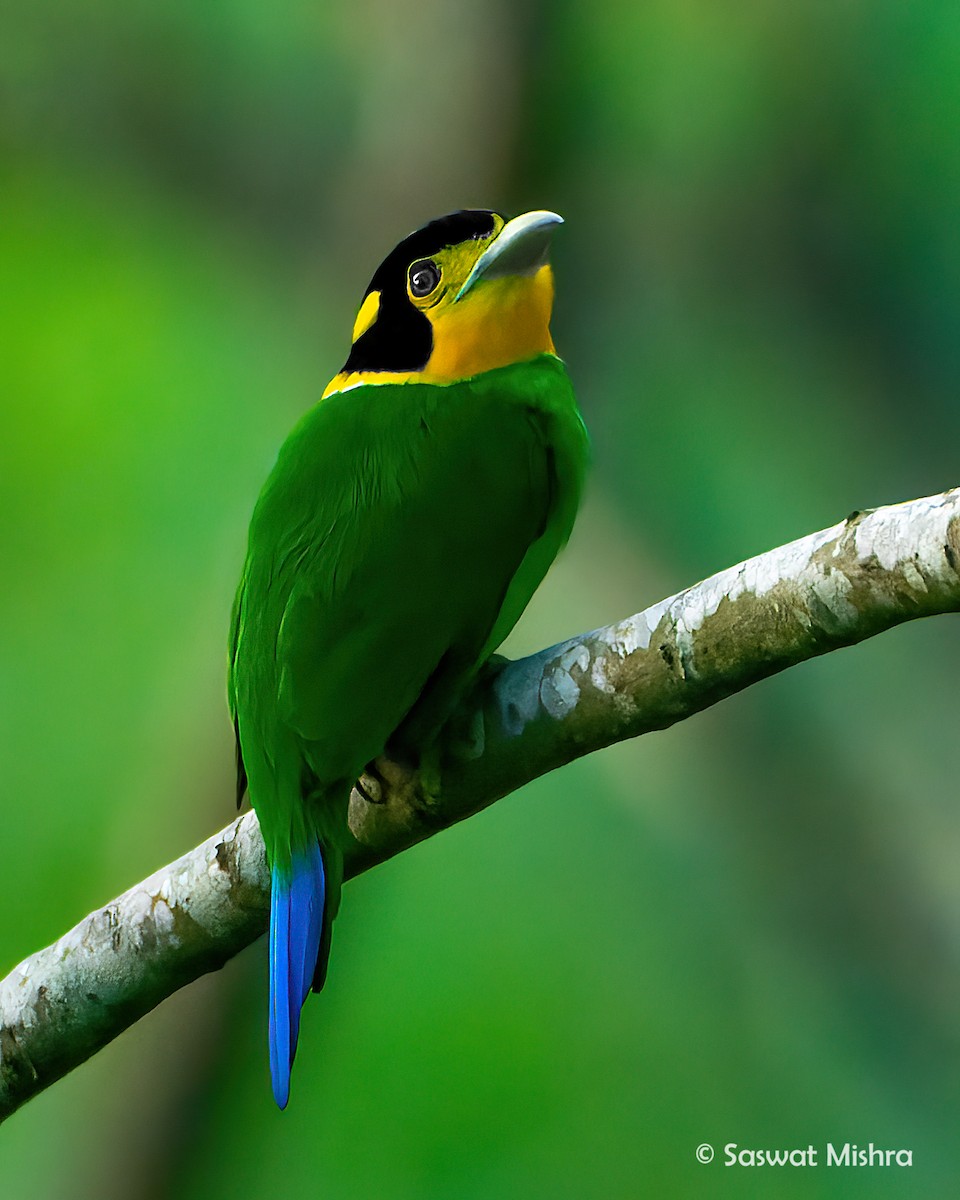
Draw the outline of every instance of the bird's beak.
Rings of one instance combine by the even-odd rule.
[[[531,276],[547,262],[550,242],[554,227],[563,223],[562,217],[552,212],[539,210],[526,213],[507,222],[496,238],[479,257],[455,298],[455,302],[461,300],[480,280],[489,280],[510,276]]]

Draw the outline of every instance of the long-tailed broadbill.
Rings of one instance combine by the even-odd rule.
[[[493,210],[460,210],[431,222],[401,241],[376,270],[359,307],[347,362],[284,443],[252,514],[247,555],[233,610],[228,687],[237,740],[239,798],[247,790],[260,822],[272,879],[269,942],[269,1054],[274,1098],[285,1108],[303,1002],[325,979],[332,922],[339,907],[351,788],[378,756],[413,765],[434,761],[441,729],[489,656],[510,632],[572,529],[586,467],[587,437],[565,367],[555,352],[549,326],[555,287],[547,252],[560,216],[540,210],[508,220]]]

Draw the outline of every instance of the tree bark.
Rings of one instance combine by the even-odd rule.
[[[491,804],[532,779],[606,745],[673,724],[778,671],[919,617],[960,610],[960,488],[939,495],[856,514],[829,528],[741,563],[614,625],[582,635],[520,661],[492,661],[443,733],[440,794],[429,795],[418,775],[384,760],[351,796],[349,823],[356,842],[346,864],[352,877]],[[266,930],[270,883],[256,816],[249,812],[196,848],[86,918],[53,945],[27,958],[0,983],[0,1120],[99,1049],[172,992],[222,964]]]

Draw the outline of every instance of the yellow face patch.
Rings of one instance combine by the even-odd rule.
[[[366,296],[358,312],[354,325],[351,340],[355,343],[375,322],[379,313],[380,303],[380,291],[373,291]]]

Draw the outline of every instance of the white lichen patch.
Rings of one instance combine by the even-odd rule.
[[[718,609],[724,599],[734,602],[747,592],[760,599],[779,584],[800,578],[817,552],[842,535],[845,522],[804,537],[773,551],[755,557],[722,571],[674,598],[669,610],[679,632],[689,634],[696,632]]]
[[[159,896],[154,899],[152,913],[155,927],[158,933],[169,937],[175,946],[180,940],[174,936],[174,914],[172,908]]]
[[[914,562],[910,561],[905,561],[901,568],[901,573],[908,586],[915,591],[924,592],[928,591],[926,581]]]
[[[590,655],[587,647],[582,644],[577,644],[568,648],[561,656],[556,665],[542,680],[540,690],[540,700],[544,708],[552,718],[559,720],[569,715],[575,708],[580,696],[580,688],[572,673],[574,667],[578,668],[581,674],[585,673],[590,664]]]
[[[950,521],[960,514],[960,502],[957,490],[943,494],[880,508],[864,517],[856,529],[855,544],[858,557],[862,562],[872,558],[887,571],[899,569],[910,586],[921,591],[927,591],[923,573],[941,576],[949,567],[944,548],[948,538]]]
[[[598,639],[610,647],[610,650],[622,659],[641,649],[645,650],[649,647],[652,636],[656,630],[664,613],[676,597],[669,597],[643,611],[597,632]]]
[[[568,672],[556,669],[549,676],[545,677],[541,685],[540,694],[541,703],[550,716],[557,720],[564,718],[575,708],[580,695],[580,688]]]
[[[640,612],[606,628],[596,631],[594,639],[608,649],[595,653],[590,672],[590,679],[594,688],[608,695],[613,695],[617,688],[610,680],[608,670],[608,656],[615,655],[620,661],[639,651],[647,651],[654,633],[659,626],[663,616],[677,597],[671,596]]]
[[[595,657],[590,674],[591,683],[596,690],[611,696],[616,690],[614,685],[610,682],[607,672],[607,660],[605,655],[601,654]]]
[[[588,668],[590,657],[589,652],[586,646],[579,644],[569,648],[560,659],[559,668],[568,673],[576,666],[582,674]]]
[[[835,569],[827,573],[820,574],[814,583],[814,590],[818,601],[830,614],[838,626],[847,626],[855,622],[858,616],[858,611],[848,598],[853,589],[853,584],[843,571]],[[810,624],[808,619],[805,624]]]

